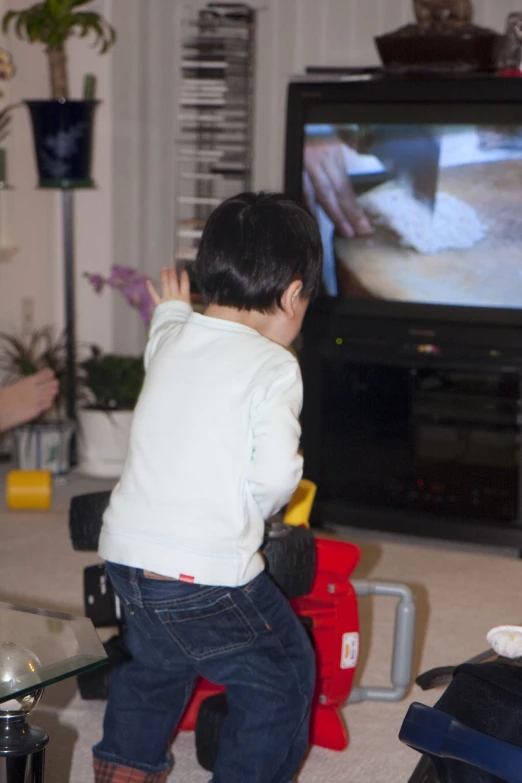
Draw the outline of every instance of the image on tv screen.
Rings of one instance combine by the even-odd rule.
[[[522,126],[408,125],[307,125],[305,131],[302,194],[319,221],[324,249],[324,287],[328,295],[423,303],[483,307],[522,308]]]

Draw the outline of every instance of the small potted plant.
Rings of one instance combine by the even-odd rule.
[[[70,37],[94,37],[94,46],[103,54],[111,48],[116,38],[115,30],[99,13],[87,9],[95,0],[43,0],[23,10],[9,10],[3,17],[3,32],[8,33],[12,29],[17,37],[30,43],[43,44],[48,59],[51,89],[51,100],[26,100],[32,120],[40,187],[63,188],[93,187],[90,174],[94,111],[97,103],[94,99],[94,76],[86,77],[83,100],[70,100],[66,44]]]
[[[51,327],[47,326],[34,331],[26,337],[19,337],[4,333],[0,334],[0,370],[4,372],[6,382],[13,382],[47,367],[54,371],[59,383],[59,391],[51,412],[43,414],[28,424],[16,428],[13,432],[17,467],[22,470],[48,470],[56,476],[66,475],[70,469],[70,448],[71,438],[74,431],[74,423],[68,420],[64,413],[67,390],[65,347],[63,337],[55,338]]]
[[[79,368],[79,382],[83,392],[83,405],[78,414],[79,426],[79,461],[78,470],[85,475],[107,478],[118,478],[122,470],[127,449],[132,416],[144,379],[143,358],[104,353],[96,346],[92,346],[90,356],[81,362]]]
[[[78,414],[79,430],[79,471],[87,475],[108,478],[119,478],[126,454],[133,411],[141,389],[144,377],[143,358],[102,353],[99,348],[92,347],[90,356],[80,363],[80,384],[83,390],[83,404]],[[109,276],[105,278],[97,274],[85,274],[96,293],[100,293],[106,286],[120,292],[131,306],[139,312],[144,323],[149,324],[154,306],[146,287],[146,277],[127,267],[114,265]]]

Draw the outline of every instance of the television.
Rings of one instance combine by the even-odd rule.
[[[317,218],[323,239],[324,265],[322,294],[312,312],[324,311],[382,319],[401,318],[412,320],[522,326],[522,79],[485,75],[410,76],[360,73],[340,75],[322,74],[294,78],[288,86],[285,172],[285,193],[307,205]]]

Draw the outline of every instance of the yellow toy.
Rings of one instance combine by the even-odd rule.
[[[6,480],[6,490],[5,494],[7,507],[12,510],[50,510],[52,498],[52,476],[49,471],[39,470],[33,471],[13,470],[8,473]]]
[[[311,512],[317,489],[317,485],[313,482],[302,478],[292,498],[288,504],[283,519],[283,523],[293,526],[301,526],[310,527],[309,519]]]

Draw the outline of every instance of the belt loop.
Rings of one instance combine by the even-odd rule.
[[[134,567],[129,567],[129,581],[133,596],[135,602],[142,607],[143,603],[140,582],[142,575],[142,570]]]

